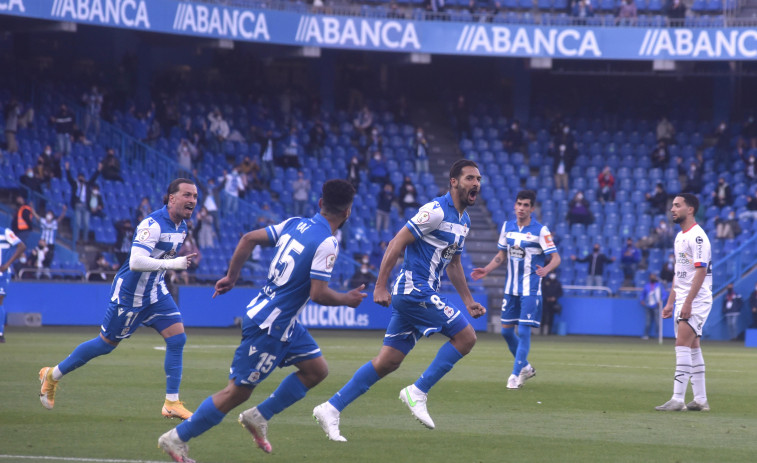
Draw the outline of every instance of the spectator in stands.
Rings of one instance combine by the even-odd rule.
[[[144,195],[141,199],[139,204],[135,210],[135,223],[139,223],[148,215],[153,211],[153,210],[150,204],[150,198]]]
[[[755,194],[753,196],[747,197],[746,202],[746,210],[742,212],[739,216],[739,220],[748,219],[757,220],[757,190],[755,190]]]
[[[612,173],[611,166],[605,166],[603,170],[598,177],[598,181],[600,189],[600,193],[599,197],[602,202],[615,200],[615,187],[614,189],[615,178]]]
[[[364,169],[363,165],[358,156],[353,156],[347,166],[347,176],[346,178],[353,186],[357,190],[361,181],[360,176],[360,172]]]
[[[506,151],[511,152],[523,152],[525,145],[525,134],[521,127],[518,119],[515,119],[504,136],[503,145]]]
[[[290,129],[289,134],[285,139],[282,161],[282,166],[286,168],[294,168],[299,169],[301,165],[299,157],[300,153],[299,154],[300,145],[298,132],[296,127],[292,126]]]
[[[667,143],[663,140],[659,140],[656,147],[652,151],[651,155],[651,159],[652,167],[657,168],[666,168],[668,164],[669,160],[669,152],[667,147]]]
[[[192,171],[193,155],[193,147],[187,139],[182,138],[177,148],[177,158],[179,166],[183,169],[188,172]]]
[[[177,280],[181,281],[184,285],[188,285],[190,282],[190,275],[192,275],[192,280],[194,280],[193,274],[196,273],[202,258],[202,254],[193,237],[192,234],[188,234],[185,239],[178,253],[178,257],[194,255],[194,256],[186,269],[179,271],[173,271],[173,275],[171,275],[171,279],[175,282]]]
[[[104,208],[104,200],[99,187],[97,184],[93,184],[91,188],[91,192],[90,196],[88,200],[88,206],[91,217],[92,216],[103,218],[107,217],[106,216]]]
[[[246,191],[251,191],[249,189],[262,190],[264,185],[260,174],[261,170],[260,165],[253,159],[246,155],[243,160],[238,166],[240,175],[243,177],[244,182],[246,185]]]
[[[586,286],[603,286],[603,276],[605,264],[615,262],[615,257],[609,257],[601,252],[601,248],[599,244],[595,243],[593,247],[593,252],[581,258],[577,258],[575,255],[571,255],[571,260],[584,263],[587,262],[589,263],[586,280]]]
[[[441,13],[445,11],[446,4],[446,0],[424,0],[424,6],[427,11],[437,13]]]
[[[71,139],[74,123],[74,116],[68,108],[66,104],[61,104],[59,109],[54,116],[51,117],[51,121],[54,125],[57,143],[56,147],[58,151],[66,155],[70,154],[71,150]]]
[[[637,7],[633,0],[621,0],[620,6],[618,10],[616,24],[621,25],[635,25],[637,17]]]
[[[189,139],[190,144],[195,147],[196,152],[196,156],[194,159],[195,163],[200,163],[203,159],[204,155],[204,151],[207,147],[205,134],[207,130],[204,129],[200,130],[193,130]],[[203,125],[205,124],[203,120]]]
[[[36,279],[40,279],[42,275],[45,275],[49,280],[51,277],[49,265],[45,265],[47,261],[46,256],[49,250],[46,241],[41,238],[38,242],[36,247],[31,250],[31,258],[30,260],[36,269],[35,276]]]
[[[666,146],[672,142],[674,138],[675,133],[675,129],[672,123],[668,120],[666,116],[663,116],[658,123],[656,129],[656,136],[658,142],[663,142]]]
[[[384,141],[377,127],[373,127],[370,132],[369,136],[365,140],[361,140],[361,144],[365,149],[365,153],[371,153],[377,151],[381,151],[383,148]]]
[[[61,176],[60,153],[53,153],[52,149],[50,145],[46,145],[42,153],[38,159],[38,163],[41,159],[44,180],[49,182],[53,177],[60,178]]]
[[[750,179],[752,183],[753,182],[757,182],[757,157],[753,154],[745,155],[743,147],[739,147],[739,154],[741,158],[745,165],[744,170],[746,177]]]
[[[418,200],[418,193],[410,177],[409,176],[405,176],[402,184],[399,189],[398,196],[398,202],[401,210],[401,214],[404,216],[405,212],[408,208],[417,209],[421,206]]]
[[[646,193],[645,197],[650,206],[650,211],[654,214],[665,214],[667,210],[667,194],[662,183],[658,182],[653,193]]]
[[[621,254],[621,266],[623,270],[624,278],[624,285],[632,285],[634,281],[634,277],[639,263],[641,260],[641,253],[638,247],[636,246],[631,238],[627,238],[626,245]]]
[[[40,217],[34,209],[32,209],[32,214],[40,222],[41,238],[46,242],[48,249],[46,256],[47,261],[45,266],[49,267],[53,261],[55,249],[55,239],[60,221],[64,218],[68,207],[64,204],[61,204],[62,208],[61,214],[56,218],[51,210],[46,211],[45,217]]]
[[[377,201],[375,224],[376,230],[379,232],[387,231],[389,229],[391,208],[395,200],[394,187],[391,182],[386,182],[384,185],[382,190],[379,194]]]
[[[217,236],[214,223],[215,219],[213,215],[209,213],[208,209],[204,206],[202,206],[197,217],[197,225],[196,229],[197,241],[199,247],[203,249],[214,248],[216,242]]]
[[[383,184],[389,180],[389,174],[387,164],[383,157],[382,153],[379,151],[375,151],[368,165],[369,181],[373,183]]]
[[[281,137],[274,136],[272,130],[267,130],[265,136],[260,140],[261,150],[261,172],[262,180],[268,185],[274,177],[275,147],[275,144]]]
[[[294,205],[294,216],[300,217],[304,217],[309,213],[308,208],[309,210],[308,204],[311,191],[311,184],[310,180],[306,179],[303,171],[299,171],[297,180],[294,181],[292,185],[292,194]]]
[[[665,219],[661,219],[658,224],[658,226],[654,228],[654,233],[656,237],[655,246],[656,248],[669,249],[673,247],[674,235],[673,229],[670,225]]]
[[[373,114],[367,105],[363,105],[362,109],[358,113],[356,117],[353,121],[353,125],[356,130],[357,135],[367,137],[374,122],[373,119]]]
[[[750,294],[749,299],[750,309],[752,316],[752,322],[750,328],[757,328],[757,283],[752,293]]]
[[[720,122],[713,135],[715,141],[714,146],[715,172],[721,172],[730,169],[732,161],[730,142],[730,138],[727,125],[725,121]]]
[[[757,121],[754,114],[749,113],[746,118],[742,125],[740,133],[740,142],[748,147],[753,148],[757,148]]]
[[[419,126],[416,130],[416,134],[412,141],[412,148],[415,155],[415,166],[416,172],[422,173],[429,172],[428,146],[428,142],[425,136],[423,128]]]
[[[454,110],[453,110],[457,134],[460,139],[470,137],[471,132],[470,119],[470,114],[466,100],[464,95],[459,95],[455,103]]]
[[[82,102],[85,106],[84,125],[83,132],[85,136],[89,132],[90,126],[94,125],[94,135],[93,139],[95,139],[99,136],[101,112],[103,103],[103,95],[99,90],[97,86],[93,85],[89,93],[82,94]]]
[[[74,124],[72,134],[72,138],[74,143],[78,143],[85,146],[89,146],[92,145],[92,141],[87,138],[85,133],[80,129],[78,125]]]
[[[354,273],[350,278],[349,283],[349,287],[354,288],[360,287],[360,285],[364,285],[367,290],[371,284],[375,283],[375,278],[371,271],[368,255],[364,255],[361,259],[361,263],[360,267],[356,269]]]
[[[546,278],[542,280],[541,287],[543,302],[543,315],[539,333],[541,335],[550,335],[554,324],[554,315],[561,313],[561,306],[558,301],[563,295],[562,283],[558,280],[555,272],[551,272]]]
[[[213,225],[216,232],[216,236],[220,236],[220,219],[218,205],[220,201],[219,195],[220,191],[220,187],[216,183],[215,179],[209,178],[206,184],[198,183],[203,195],[203,201],[202,205],[213,218]],[[197,178],[197,174],[195,171],[195,178]]]
[[[327,135],[325,128],[321,119],[316,117],[313,127],[310,129],[309,136],[310,140],[309,141],[308,149],[310,156],[320,160],[323,155],[323,149],[325,146]]]
[[[18,145],[16,136],[19,126],[19,118],[21,114],[21,109],[16,99],[11,99],[9,103],[6,104],[4,116],[5,120],[5,128],[6,150],[9,153],[14,153],[18,152]]]
[[[672,27],[678,27],[683,26],[683,22],[686,15],[686,6],[682,0],[670,0],[667,7],[667,14],[669,22]]]
[[[562,189],[567,191],[569,187],[569,173],[575,160],[574,151],[564,144],[559,144],[555,150],[553,145],[549,150],[549,154],[553,160],[554,175],[555,185],[555,189]]]
[[[687,192],[697,194],[701,192],[703,187],[703,179],[700,167],[697,162],[691,162],[688,170],[685,175],[686,184],[682,192]]]
[[[221,152],[224,143],[230,134],[230,128],[227,121],[224,118],[219,108],[216,108],[208,114],[207,118],[210,122],[209,129],[211,148],[214,152]]]
[[[245,191],[245,186],[238,172],[238,167],[234,167],[230,172],[225,169],[222,170],[222,175],[218,180],[219,183],[223,184],[225,195],[222,196],[222,208],[225,215],[231,215],[235,214],[238,208],[238,204],[239,194]]]
[[[578,191],[569,203],[568,208],[567,219],[571,225],[575,223],[579,223],[587,225],[594,222],[594,217],[589,204],[588,200],[585,199],[583,192]]]
[[[33,208],[27,204],[25,198],[19,194],[16,198],[16,208],[11,224],[11,229],[22,241],[26,242],[33,229]]]
[[[726,182],[724,177],[719,177],[717,185],[714,192],[712,194],[713,204],[719,207],[732,206],[734,200],[731,189],[730,185]]]
[[[19,178],[19,182],[31,190],[40,194],[42,194],[42,184],[44,183],[44,179],[41,175],[39,171],[31,166],[27,166],[27,167],[23,175]]]
[[[666,286],[666,287],[670,288],[674,275],[675,257],[673,253],[670,253],[666,261],[662,265],[660,272],[660,279]]]
[[[578,25],[585,25],[586,21],[584,20],[589,17],[593,17],[594,15],[593,6],[585,0],[580,0],[576,2],[575,1],[572,12],[572,16],[579,19],[574,20],[574,23]]]
[[[98,163],[98,168],[92,175],[89,180],[86,180],[84,174],[79,173],[75,180],[70,171],[70,163],[66,162],[64,166],[66,173],[67,179],[71,187],[71,195],[70,202],[72,210],[74,214],[73,229],[73,238],[75,242],[79,240],[86,243],[89,239],[88,235],[89,231],[90,210],[88,206],[90,203],[91,191],[97,178],[101,174],[102,163]]]
[[[266,202],[261,205],[261,209],[259,213],[257,222],[258,228],[262,228],[267,226],[276,224],[280,222],[280,217],[275,213],[271,209],[269,203]]]
[[[730,341],[737,339],[740,333],[739,316],[740,316],[743,304],[743,298],[739,293],[735,291],[733,283],[727,285],[726,293],[723,298],[722,313],[726,319],[729,337]]]
[[[118,267],[121,267],[129,257],[133,240],[134,228],[132,222],[128,219],[123,219],[113,223],[116,230],[116,240],[114,244],[114,253],[118,262]],[[139,219],[138,223],[142,221]]]
[[[653,272],[649,276],[649,282],[645,284],[642,290],[640,302],[645,311],[645,327],[642,339],[648,339],[660,331],[660,310],[664,305],[666,298],[664,289],[658,280],[657,276]],[[653,330],[653,326],[657,329]]]
[[[742,230],[735,215],[735,213],[732,209],[729,213],[726,219],[718,218],[716,220],[716,238],[723,239],[732,239],[741,234]]]
[[[369,259],[372,268],[380,268],[380,265],[388,245],[388,244],[385,240],[381,240],[378,244],[373,246]]]
[[[121,174],[121,164],[119,158],[115,154],[115,150],[112,148],[108,148],[105,156],[102,161],[102,177],[107,180],[123,182],[124,180]]]
[[[115,264],[111,264],[105,257],[103,253],[98,253],[95,258],[89,269],[89,274],[88,281],[93,282],[106,282],[111,280],[111,278],[119,268],[119,266]]]

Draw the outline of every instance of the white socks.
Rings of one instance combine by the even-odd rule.
[[[692,351],[690,347],[680,346],[675,346],[676,356],[676,367],[674,379],[674,388],[673,399],[677,400],[684,401],[686,391],[691,374],[692,360]]]
[[[691,381],[694,398],[697,402],[705,402],[707,398],[705,380],[705,365],[701,350],[701,348],[691,348]]]

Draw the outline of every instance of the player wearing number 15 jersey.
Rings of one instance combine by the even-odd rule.
[[[256,406],[241,413],[238,420],[251,434],[257,445],[268,454],[273,450],[267,436],[268,420],[305,396],[307,391],[327,377],[328,368],[319,348],[307,330],[298,322],[297,317],[310,300],[323,305],[357,307],[366,295],[360,292],[364,286],[342,293],[331,290],[328,285],[338,253],[338,243],[334,235],[350,216],[355,191],[351,184],[343,180],[329,180],[323,185],[319,213],[310,218],[293,217],[279,224],[250,232],[242,237],[231,259],[227,275],[216,283],[214,296],[225,293],[233,288],[243,266],[257,245],[276,247],[277,251],[270,265],[266,284],[248,304],[242,327],[242,340],[234,355],[227,386],[204,401],[191,418],[160,437],[159,446],[177,462],[189,462],[187,441],[198,436],[221,422],[227,413],[247,400],[256,386],[268,376],[275,367],[295,366],[298,370],[285,378],[271,396]]]
[[[474,204],[479,192],[481,176],[474,161],[458,160],[450,169],[450,191],[420,208],[419,212],[401,229],[388,245],[381,264],[374,294],[374,301],[379,304],[392,307],[392,315],[384,337],[384,343],[377,357],[360,367],[346,385],[330,399],[314,409],[314,416],[331,441],[347,441],[339,432],[339,416],[342,410],[379,380],[398,368],[405,357],[421,337],[440,332],[451,339],[439,349],[435,359],[416,382],[401,390],[399,398],[407,405],[413,416],[430,429],[436,427],[426,408],[427,393],[457,362],[473,348],[476,338],[474,330],[460,310],[450,305],[442,295],[438,294],[441,275],[445,270],[471,315],[477,318],[486,312],[485,308],[475,301],[469,291],[460,259],[465,238],[470,230],[470,220],[465,209]],[[404,263],[389,295],[387,288],[389,274],[403,251],[405,255]]]
[[[40,401],[45,408],[52,409],[59,380],[66,374],[82,366],[94,358],[112,352],[121,341],[128,338],[142,324],[153,328],[164,338],[166,345],[164,368],[166,375],[166,397],[162,411],[164,417],[185,419],[192,415],[179,400],[179,390],[182,374],[183,350],[186,340],[182,318],[177,306],[167,290],[163,279],[166,270],[183,270],[187,268],[195,254],[176,257],[187,234],[186,220],[190,218],[197,202],[197,188],[191,180],[180,178],[171,182],[164,201],[167,206],[152,213],[139,224],[135,232],[129,258],[123,265],[114,279],[108,308],[98,336],[77,346],[71,354],[56,366],[42,368],[38,374],[41,382]]]

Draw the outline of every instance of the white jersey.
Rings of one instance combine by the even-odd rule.
[[[692,301],[692,306],[712,305],[712,274],[711,249],[710,242],[705,232],[696,222],[687,230],[679,232],[676,237],[674,247],[676,259],[675,269],[674,288],[676,295],[676,306],[680,306],[689,294],[696,268],[706,267],[705,279],[698,293]]]

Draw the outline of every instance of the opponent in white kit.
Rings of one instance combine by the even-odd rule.
[[[676,262],[673,289],[663,310],[663,318],[674,316],[676,336],[676,366],[673,398],[662,405],[655,408],[660,411],[709,411],[705,383],[705,366],[700,346],[702,330],[712,307],[712,267],[710,242],[705,232],[694,220],[700,204],[697,197],[689,193],[683,193],[675,197],[671,209],[673,221],[681,226],[682,230],[676,237],[674,246]],[[690,379],[694,396],[693,402],[685,404],[684,397]]]

